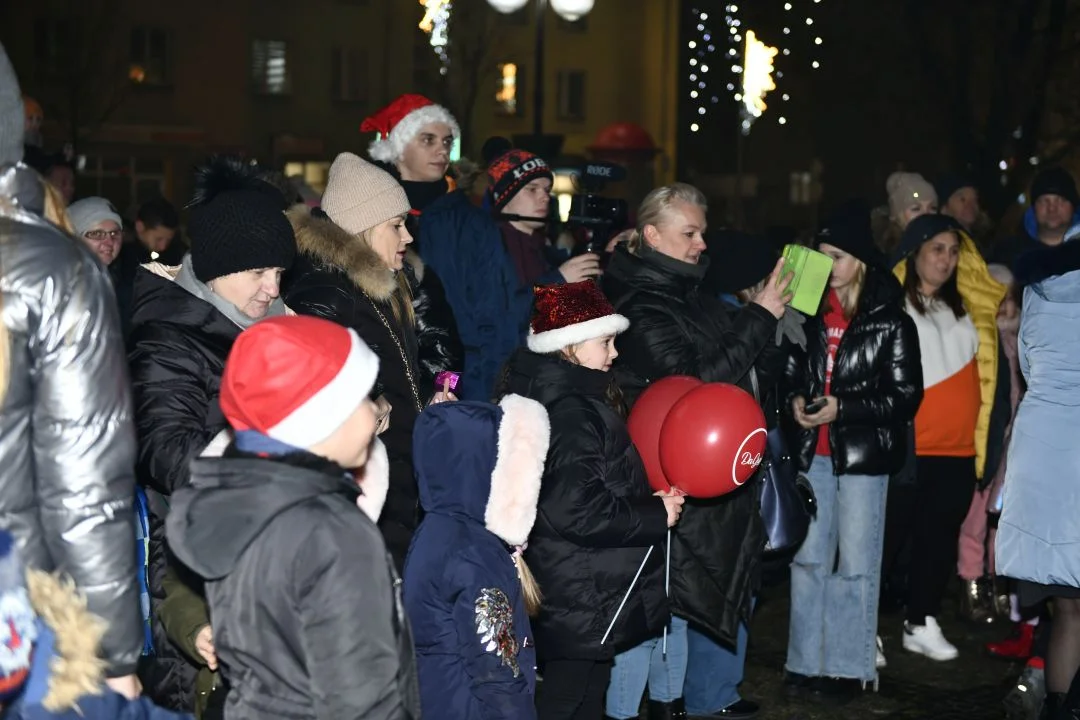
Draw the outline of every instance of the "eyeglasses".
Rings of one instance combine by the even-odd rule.
[[[107,239],[110,240],[117,240],[122,239],[123,231],[118,229],[119,230],[94,230],[84,233],[84,237],[95,242],[101,242]]]

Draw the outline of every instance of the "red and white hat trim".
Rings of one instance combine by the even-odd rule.
[[[379,364],[376,354],[362,342],[354,330],[348,328],[351,344],[347,357],[335,376],[302,404],[266,431],[266,435],[281,442],[300,448],[308,448],[328,438],[349,419],[376,381]],[[358,388],[364,394],[357,398]]]
[[[412,111],[398,122],[387,135],[380,134],[369,146],[369,156],[374,160],[393,164],[403,157],[406,146],[415,138],[426,125],[433,123],[443,123],[449,126],[455,138],[459,138],[461,134],[458,124],[452,114],[445,108],[436,104],[431,104]]]
[[[536,333],[531,329],[527,341],[528,350],[541,354],[551,353],[567,347],[594,339],[624,332],[629,326],[629,319],[619,314],[612,314],[542,332]]]

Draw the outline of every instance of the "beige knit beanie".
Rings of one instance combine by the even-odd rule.
[[[329,170],[326,188],[321,201],[322,209],[334,223],[351,234],[357,235],[390,219],[408,213],[410,209],[410,203],[403,188],[389,173],[351,153],[341,153],[336,157]]]
[[[891,217],[895,219],[900,218],[904,209],[911,205],[915,201],[928,199],[937,204],[937,195],[934,188],[921,174],[897,171],[891,174],[887,180],[886,186]]]

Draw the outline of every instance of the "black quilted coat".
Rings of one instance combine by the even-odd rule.
[[[614,254],[604,277],[603,289],[618,311],[630,320],[630,328],[615,341],[621,356],[616,361],[621,385],[631,401],[648,383],[673,375],[689,375],[707,382],[729,382],[751,392],[750,369],[756,369],[761,387],[769,387],[782,372],[782,356],[775,342],[776,318],[755,304],[734,311],[700,288],[707,264],[689,265],[644,248],[638,256],[621,247]],[[747,620],[765,540],[756,482],[748,482],[744,488],[723,497],[709,500],[688,499],[672,538],[671,611],[724,644],[734,646],[740,621]]]
[[[838,399],[838,417],[828,428],[834,471],[838,474],[882,475],[896,473],[903,467],[907,451],[908,425],[913,419],[923,396],[923,381],[917,331],[911,318],[904,312],[902,289],[892,273],[870,266],[856,312],[842,338],[835,358],[830,393]],[[797,349],[788,361],[785,382],[789,397],[800,395],[808,399],[824,395],[827,340],[823,317],[819,314],[806,324],[807,346],[805,353]],[[793,447],[805,471],[814,458],[818,429],[804,430],[795,426],[791,431],[795,440]],[[790,404],[785,402],[785,412],[790,414]]]

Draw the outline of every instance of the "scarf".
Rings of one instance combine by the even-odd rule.
[[[192,267],[191,256],[189,252],[184,256],[180,270],[175,281],[178,285],[196,297],[210,304],[227,318],[242,329],[247,329],[259,320],[269,317],[284,315],[286,311],[284,303],[280,297],[272,302],[264,318],[253,319],[245,314],[235,305],[213,292],[208,285],[204,284],[195,276]]]

